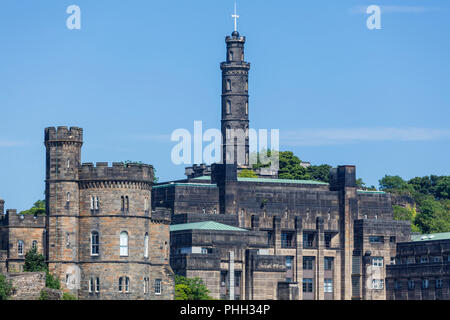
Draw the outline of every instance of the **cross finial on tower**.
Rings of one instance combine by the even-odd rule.
[[[236,10],[236,2],[235,0],[234,9],[234,15],[233,13],[232,18],[234,18],[234,31],[238,32],[237,31],[237,20],[239,17],[239,15],[237,15]]]

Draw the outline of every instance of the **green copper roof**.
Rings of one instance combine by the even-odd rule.
[[[309,184],[324,185],[328,185],[328,183],[312,180],[304,180],[282,179],[260,178],[253,178],[239,177],[237,178],[239,182],[253,182],[274,183],[280,183],[301,184]],[[211,176],[202,176],[200,177],[195,178],[192,180],[211,180]]]
[[[445,240],[450,239],[450,232],[445,232],[447,233],[439,233],[427,234],[415,235],[411,235],[411,241],[422,241],[441,240]]]
[[[168,183],[170,184],[166,184],[153,186],[153,188],[161,188],[173,186],[184,186],[193,187],[191,186],[200,187],[216,187],[218,186],[214,184],[210,184],[192,183]]]
[[[235,227],[228,225],[223,224],[212,221],[205,221],[201,222],[171,225],[170,227],[170,231],[191,230],[204,230],[225,231],[248,231],[248,230]]]
[[[378,194],[384,194],[386,193],[382,191],[366,190],[362,190],[358,189],[357,192],[360,193],[367,193],[371,194],[369,193]]]

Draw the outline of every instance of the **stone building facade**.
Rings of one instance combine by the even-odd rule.
[[[238,153],[248,158],[248,76],[250,64],[243,59],[245,38],[235,31],[225,39],[227,46],[227,60],[221,64],[222,76],[222,163],[210,165],[195,165],[186,169],[187,178],[156,185],[152,190],[152,205],[166,208],[172,212],[172,226],[204,221],[212,221],[247,230],[243,231],[186,230],[171,231],[172,237],[185,237],[171,242],[171,264],[176,272],[185,275],[202,277],[215,297],[223,297],[221,275],[230,274],[230,252],[234,252],[234,271],[238,270],[243,278],[238,297],[242,299],[385,299],[385,268],[395,255],[396,242],[409,240],[409,223],[394,221],[390,195],[386,193],[358,190],[356,183],[356,168],[350,165],[340,166],[331,170],[329,183],[306,180],[293,180],[277,179],[277,172],[266,177],[246,178],[237,176],[240,170],[248,166],[248,162],[227,154],[231,146],[236,151],[243,142],[244,148]],[[232,137],[230,142],[227,129],[244,129],[244,136]],[[203,255],[180,249],[190,246],[205,248]],[[228,277],[226,282],[229,293],[233,287]],[[202,233],[207,233],[209,238],[202,237]]]
[[[169,264],[169,233],[170,215],[162,211],[151,211],[151,190],[154,178],[153,167],[145,164],[134,164],[114,163],[109,167],[107,162],[81,164],[81,148],[83,141],[83,132],[81,128],[73,127],[45,128],[46,164],[46,202],[47,208],[46,231],[46,255],[50,271],[58,277],[66,289],[78,295],[80,299],[173,299],[174,287],[173,273]]]
[[[450,300],[450,233],[412,236],[412,241],[397,244],[395,264],[387,266],[387,299],[392,300]]]
[[[16,210],[9,210],[3,215],[4,201],[0,202],[0,272],[22,272],[25,254],[34,246],[46,257],[50,272],[60,280],[63,289],[72,293],[82,299],[90,300],[103,299],[174,299],[174,275],[169,263],[169,237],[170,213],[163,210],[151,210],[151,189],[155,178],[152,165],[132,163],[114,163],[110,167],[107,162],[89,163],[81,163],[81,147],[83,143],[83,129],[75,127],[45,128],[46,164],[46,216],[17,215]]]
[[[45,216],[34,216],[17,214],[17,210],[13,209],[9,209],[4,212],[4,200],[0,200],[0,273],[15,272],[19,272],[23,271],[23,266],[25,259],[25,254],[34,247],[37,249],[37,252],[43,254],[45,251]]]

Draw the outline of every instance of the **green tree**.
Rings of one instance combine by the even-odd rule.
[[[253,178],[257,178],[258,176],[253,170],[245,169],[241,171],[238,175],[240,177]]]
[[[0,274],[0,300],[7,300],[12,293],[13,288],[12,285],[11,281],[8,281],[4,275]]]
[[[392,176],[386,175],[380,180],[379,181],[380,189],[383,190],[395,190],[412,191],[413,187],[411,186],[399,176]]]
[[[32,248],[31,250],[27,252],[25,256],[25,260],[23,270],[25,272],[37,272],[48,271],[48,268],[45,262],[45,258],[42,254],[38,254],[36,248]]]
[[[37,215],[45,215],[46,211],[46,207],[45,200],[39,200],[34,203],[34,205],[30,209],[26,210],[20,212],[20,214]]]
[[[307,174],[309,175],[310,179],[316,180],[329,183],[329,178],[331,166],[327,164],[323,164],[321,165],[313,165],[307,168]]]
[[[43,255],[37,253],[36,248],[34,248],[26,253],[25,257],[24,268],[23,267],[24,272],[46,272],[46,287],[54,289],[60,289],[60,281],[49,272],[47,264],[45,263],[45,259]]]
[[[450,232],[450,213],[440,202],[435,200],[431,198],[429,198],[420,202],[420,213],[416,216],[415,222],[423,233],[429,233]]]
[[[279,153],[279,178],[284,179],[308,179],[311,177],[307,173],[307,169],[301,166],[301,160],[290,151],[283,151]]]
[[[199,277],[191,278],[187,278],[180,275],[175,275],[175,300],[212,300],[213,298],[209,296],[210,292],[203,282]]]
[[[435,191],[435,197],[438,199],[450,199],[450,176],[442,176],[438,181],[436,184]]]

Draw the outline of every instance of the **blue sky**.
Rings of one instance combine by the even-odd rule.
[[[83,162],[135,160],[153,164],[161,181],[183,177],[184,166],[171,164],[170,153],[175,143],[168,138],[177,127],[193,130],[193,120],[202,120],[204,129],[219,127],[221,78],[219,64],[225,57],[224,37],[233,31],[233,0],[161,1],[135,0],[131,1],[53,0],[38,1],[2,0],[0,6],[0,198],[5,199],[9,208],[26,209],[35,201],[44,197],[45,157],[43,133],[46,126],[72,125],[84,128]],[[318,164],[353,164],[357,166],[357,175],[369,184],[377,185],[383,174],[399,175],[407,179],[431,174],[450,175],[450,89],[450,5],[448,1],[420,0],[372,1],[332,0],[307,1],[289,0],[239,0],[238,5],[238,31],[247,37],[246,60],[251,62],[250,83],[250,125],[255,128],[280,129],[281,150],[293,150],[303,160]],[[366,26],[365,8],[373,3],[381,6],[381,30],[369,30]],[[81,8],[81,30],[68,30],[66,8],[74,3]]]

